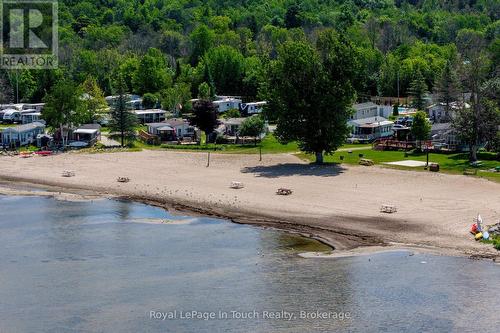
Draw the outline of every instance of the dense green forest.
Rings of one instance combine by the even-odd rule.
[[[166,109],[198,95],[198,87],[203,82],[209,83],[218,95],[242,95],[246,101],[259,98],[259,89],[264,80],[268,62],[276,58],[281,45],[288,41],[306,42],[314,45],[322,30],[333,28],[354,45],[353,55],[359,64],[354,83],[358,96],[397,96],[399,79],[399,95],[406,95],[417,72],[423,75],[428,91],[434,91],[436,83],[447,63],[474,47],[488,59],[487,77],[497,77],[500,60],[500,2],[496,0],[303,0],[108,0],[59,0],[59,49],[60,67],[56,70],[3,71],[1,81],[3,102],[17,99],[17,84],[20,101],[41,101],[54,84],[64,78],[70,78],[78,85],[92,76],[106,95],[116,93],[116,78],[120,75],[124,78],[129,92],[140,94],[154,94]]]

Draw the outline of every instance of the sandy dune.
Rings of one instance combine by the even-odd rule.
[[[424,247],[437,247],[442,252],[475,255],[493,255],[497,252],[489,246],[474,242],[468,232],[473,219],[479,211],[490,225],[500,220],[500,185],[489,181],[460,176],[392,170],[375,167],[355,167],[311,166],[290,155],[264,155],[264,162],[259,162],[256,155],[235,155],[211,154],[210,168],[206,167],[208,154],[158,151],[145,151],[136,153],[94,154],[68,154],[51,157],[28,158],[0,157],[0,179],[79,189],[87,189],[103,193],[128,196],[137,199],[153,201],[165,205],[228,217],[240,222],[277,226],[320,237],[335,245],[339,249],[349,249],[362,245],[377,245],[394,243]],[[398,213],[391,215],[379,213],[381,204],[395,204],[398,208]],[[275,192],[278,187],[292,188],[295,192],[289,197],[276,196]],[[228,188],[232,180],[245,183],[245,189],[235,190]],[[60,177],[63,170],[74,170],[77,177],[69,178]],[[124,184],[116,182],[118,176],[129,177],[132,182]]]

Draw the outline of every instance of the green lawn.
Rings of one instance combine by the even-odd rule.
[[[477,176],[486,178],[500,182],[500,173],[489,172],[490,169],[500,166],[500,161],[495,160],[496,154],[486,153],[480,153],[478,157],[482,164],[478,169],[470,166],[468,158],[468,154],[430,154],[429,156],[429,162],[439,164],[442,172],[457,174],[463,174],[465,169],[473,170],[477,169]],[[337,152],[333,155],[325,156],[325,162],[343,164],[359,164],[360,154],[365,158],[373,160],[377,164],[407,160],[426,161],[426,153],[410,153],[405,158],[405,153],[401,151],[376,151],[369,149],[364,150],[352,151],[352,153],[344,152]],[[424,171],[424,168],[413,168],[394,166],[384,166],[388,167],[409,170]],[[313,155],[300,154],[300,156],[309,160],[314,161]],[[341,162],[341,156],[345,158]]]
[[[4,128],[6,128],[18,126],[17,124],[0,124],[0,130]]]
[[[259,154],[259,147],[261,147],[263,154],[294,153],[298,153],[300,150],[295,142],[284,145],[280,144],[274,135],[270,134],[263,139],[262,142],[257,144],[257,147],[253,144],[240,145],[230,144],[202,144],[198,146],[161,145],[161,147],[155,146],[149,146],[142,143],[136,144],[146,149],[150,147],[153,149],[161,148],[175,150],[200,151],[217,151],[222,153],[245,154]],[[369,149],[372,147],[368,145],[350,144],[346,144],[340,148],[342,149],[363,148]],[[202,142],[204,142],[204,135],[202,138]]]
[[[148,147],[155,149],[162,148],[172,150],[195,151],[216,151],[222,153],[245,154],[258,154],[261,146],[263,154],[290,153],[296,153],[300,151],[296,143],[292,143],[285,145],[280,144],[273,135],[269,135],[256,145],[252,144],[241,145],[229,144],[203,144],[194,146],[180,145],[170,145],[152,146],[146,145],[143,143],[138,143],[135,145],[148,149]]]

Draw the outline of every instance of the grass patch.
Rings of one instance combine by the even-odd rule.
[[[407,160],[413,160],[426,162],[426,153],[408,153],[408,155],[401,151],[378,151],[367,149],[365,150],[356,150],[351,153],[345,152],[337,152],[332,155],[325,156],[325,162],[341,164],[341,163],[355,165],[359,164],[360,154],[367,159],[373,160],[375,164],[382,165],[393,168],[408,170],[419,170],[423,171],[424,168],[411,168],[399,166],[392,166],[384,165],[383,163]],[[440,154],[430,153],[429,158],[430,163],[439,163],[442,172],[456,174],[463,174],[465,169],[475,169],[469,165],[468,154],[461,153],[455,154]],[[500,173],[488,171],[494,168],[500,166],[500,161],[496,160],[496,154],[483,152],[477,155],[482,164],[477,169],[476,177],[481,177],[500,182]],[[314,162],[314,156],[301,153],[299,156]]]
[[[156,146],[148,145],[139,141],[134,142],[136,146],[146,149],[166,149],[171,150],[194,151],[216,151],[221,153],[244,154],[258,154],[261,147],[263,154],[292,153],[300,151],[296,143],[290,143],[286,145],[281,145],[273,135],[268,135],[261,142],[256,145],[252,143],[243,145],[241,144],[211,144],[191,145],[170,145],[164,144],[160,146]]]
[[[500,251],[500,236],[496,235],[498,236],[493,236],[488,240],[482,240],[483,243],[488,244],[492,244],[496,250]]]
[[[280,144],[274,135],[270,134],[265,137],[260,143],[255,144],[251,143],[243,145],[241,144],[204,144],[204,135],[202,138],[202,145],[169,145],[153,146],[142,143],[137,143],[137,146],[141,146],[145,149],[159,149],[159,148],[172,150],[195,151],[216,151],[221,153],[242,154],[259,154],[260,147],[263,154],[274,154],[299,153],[300,151],[298,144],[294,142],[284,145]],[[370,146],[355,144],[347,144],[341,149],[363,148],[370,149]]]

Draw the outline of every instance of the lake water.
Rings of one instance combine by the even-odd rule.
[[[277,231],[233,224],[226,221],[208,218],[174,217],[162,209],[124,201],[101,200],[84,202],[66,202],[48,198],[0,196],[0,332],[321,332],[497,332],[500,325],[500,266],[489,262],[405,252],[397,252],[350,258],[328,259],[305,259],[298,256],[302,251],[328,250],[317,242]],[[169,219],[169,224],[151,223]],[[164,314],[171,318],[158,319]]]

